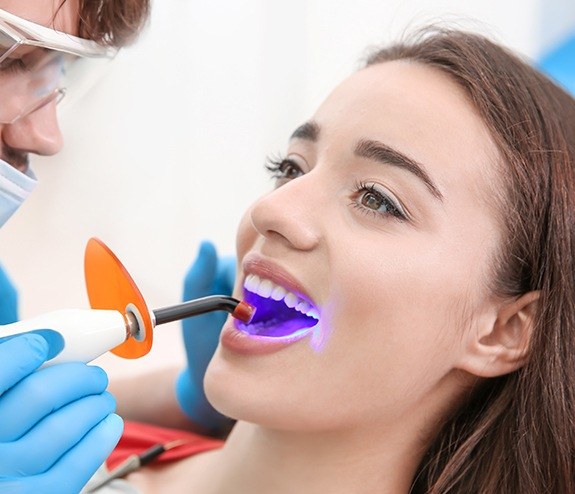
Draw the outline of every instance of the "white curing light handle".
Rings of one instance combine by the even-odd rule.
[[[41,315],[37,317],[6,325],[0,327],[0,338],[37,330],[49,329],[57,332],[64,338],[64,348],[59,354],[44,364],[46,366],[64,362],[79,361],[87,363],[122,343],[126,340],[126,322],[123,315],[119,311],[113,310],[78,309],[64,309]]]

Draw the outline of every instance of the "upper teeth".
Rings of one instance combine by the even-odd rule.
[[[292,308],[308,316],[319,319],[319,314],[317,310],[311,306],[308,302],[291,292],[267,279],[263,279],[256,275],[252,274],[248,274],[244,282],[244,288],[249,291],[265,298],[271,298],[277,301],[283,300],[287,307]]]

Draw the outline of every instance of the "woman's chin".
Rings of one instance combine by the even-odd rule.
[[[311,328],[301,334],[278,337],[264,337],[248,334],[237,328],[230,317],[224,325],[220,343],[206,371],[204,382],[205,393],[212,406],[222,414],[234,419],[256,423],[270,427],[284,429],[296,429],[309,420],[310,410],[309,395],[310,377],[302,375],[301,369],[307,367],[315,354],[310,344]],[[310,414],[314,417],[318,414]]]
[[[229,361],[221,356],[220,348],[218,348],[207,369],[204,379],[204,391],[209,402],[218,412],[233,419],[254,422],[259,422],[263,403],[257,403],[257,398],[264,394],[258,385],[254,385],[254,376],[248,376],[245,371],[240,370]],[[266,401],[265,396],[262,401]]]
[[[222,414],[233,419],[249,422],[275,429],[291,430],[298,429],[306,419],[304,414],[299,414],[291,399],[286,401],[286,393],[285,386],[276,384],[272,376],[264,377],[257,373],[252,373],[244,368],[239,368],[227,359],[222,357],[219,347],[208,367],[204,380],[204,389],[208,400],[215,409]]]

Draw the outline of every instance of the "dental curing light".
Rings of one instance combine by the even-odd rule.
[[[102,241],[96,238],[91,238],[86,246],[84,267],[88,296],[92,309],[67,309],[55,311],[33,318],[0,327],[0,338],[11,336],[31,331],[50,330],[59,333],[64,341],[64,348],[56,357],[48,361],[45,365],[73,361],[88,362],[109,351],[124,358],[136,359],[146,354],[151,350],[153,338],[153,329],[158,325],[214,311],[225,310],[234,317],[246,323],[252,319],[256,309],[251,305],[228,296],[216,295],[189,301],[179,304],[150,311],[139,290],[129,274],[117,257]]]

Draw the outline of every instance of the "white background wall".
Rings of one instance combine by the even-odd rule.
[[[98,85],[75,105],[62,112],[61,122],[66,141],[65,150],[57,157],[35,159],[33,164],[41,183],[23,209],[0,231],[0,259],[20,290],[22,318],[59,308],[88,306],[83,279],[83,249],[89,236],[98,236],[108,243],[128,268],[152,309],[178,302],[182,279],[202,238],[213,239],[224,253],[233,253],[236,223],[249,203],[271,185],[263,169],[265,155],[282,150],[291,131],[308,117],[336,83],[355,69],[367,46],[392,40],[406,28],[434,20],[448,19],[487,33],[529,57],[537,57],[575,27],[575,2],[571,0],[321,0],[200,2],[193,0],[156,0],[151,21],[138,44],[121,52]],[[177,323],[157,329],[155,346],[149,357],[131,362],[108,356],[98,361],[113,372],[130,373],[169,360],[183,359]]]

